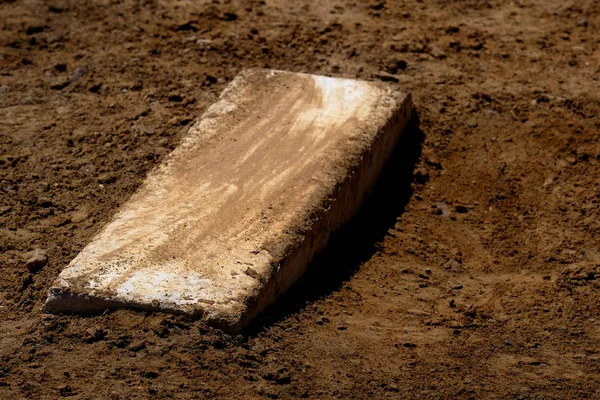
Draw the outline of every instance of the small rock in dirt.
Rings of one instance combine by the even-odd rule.
[[[449,328],[457,330],[463,328],[463,325],[460,323],[456,321],[451,321],[449,324]]]
[[[46,38],[46,42],[49,44],[57,43],[61,41],[63,38],[64,37],[60,34],[52,34]]]
[[[472,119],[467,122],[467,126],[471,128],[476,128],[478,126],[478,122],[475,120]]]
[[[48,258],[46,252],[41,249],[37,248],[32,251],[25,254],[24,257],[27,258],[25,265],[28,270],[33,273],[40,271],[48,262]]]
[[[588,26],[588,22],[585,18],[581,18],[576,22],[577,26],[582,27],[586,27]]]
[[[49,185],[47,182],[40,182],[38,185],[38,189],[41,191],[48,191],[50,186]]]
[[[94,327],[87,329],[85,335],[84,334],[84,339],[87,343],[91,343],[96,342],[102,340],[106,336],[106,332],[103,329],[95,327]]]
[[[114,175],[110,174],[106,173],[108,174],[103,174],[99,175],[97,179],[99,184],[110,184],[115,182],[116,181],[116,177]]]
[[[77,81],[88,73],[88,69],[83,66],[82,66],[75,68],[75,69],[69,76],[69,82],[75,82]]]
[[[505,345],[508,346],[512,346],[513,344],[511,340],[510,339],[506,339],[504,342]]]
[[[71,222],[75,223],[79,223],[87,219],[89,215],[88,214],[87,212],[83,211],[76,211],[71,214]]]
[[[433,45],[430,53],[434,58],[438,59],[442,59],[446,58],[446,54],[438,47]]]
[[[566,158],[566,161],[571,165],[575,165],[577,163],[577,159],[575,157],[571,156],[570,156]]]
[[[137,340],[133,342],[128,346],[128,349],[133,352],[137,352],[145,348],[146,346],[146,342],[143,340]]]

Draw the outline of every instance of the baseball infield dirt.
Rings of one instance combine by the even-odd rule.
[[[593,0],[549,0],[249,1],[102,0],[85,2],[61,0],[0,1],[0,355],[0,398],[18,399],[275,398],[345,398],[536,399],[597,398],[600,378],[600,142],[600,2]],[[352,224],[338,234],[302,280],[242,335],[227,335],[192,319],[142,311],[121,310],[86,316],[50,316],[40,312],[48,289],[56,277],[138,188],[149,171],[177,146],[190,125],[242,69],[258,67],[385,82],[413,95],[415,114],[375,193]]]

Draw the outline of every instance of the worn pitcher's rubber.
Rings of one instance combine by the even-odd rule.
[[[220,97],[192,127],[179,146],[151,173],[141,187],[102,230],[61,273],[49,291],[45,309],[49,312],[84,312],[113,307],[127,307],[198,316],[225,330],[239,332],[262,310],[301,276],[315,253],[324,248],[332,232],[354,215],[392,152],[411,114],[411,97],[375,83],[270,70],[246,70],[233,80]]]

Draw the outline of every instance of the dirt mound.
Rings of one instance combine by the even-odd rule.
[[[0,3],[0,264],[0,398],[293,398],[580,398],[596,396],[600,377],[599,291],[600,149],[598,142],[600,106],[600,3],[593,0],[568,1],[426,0],[343,2],[271,1],[111,1],[79,2],[26,0]],[[230,336],[183,318],[123,310],[82,317],[43,315],[40,310],[51,282],[144,180],[145,174],[176,146],[191,123],[243,67],[273,68],[351,78],[385,80],[414,95],[417,114],[375,194],[359,216],[312,265],[313,271],[244,335]]]

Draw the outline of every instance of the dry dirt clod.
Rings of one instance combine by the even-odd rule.
[[[422,167],[420,168],[415,169],[414,174],[415,181],[419,184],[425,184],[428,180],[429,182],[430,176],[429,171],[425,168]]]
[[[72,388],[70,385],[64,384],[65,385],[61,385],[56,388],[59,392],[61,396],[65,397],[74,395],[76,393],[74,393]]]
[[[146,342],[143,340],[137,340],[133,342],[128,346],[128,349],[133,352],[137,352],[145,348],[146,346]]]
[[[0,399],[261,398],[402,398],[495,399],[597,398],[600,346],[593,338],[600,325],[600,258],[597,234],[600,224],[600,150],[596,136],[600,111],[598,85],[600,1],[387,0],[314,2],[240,1],[184,2],[175,0],[82,2],[59,0],[0,1],[0,241]],[[49,283],[133,193],[159,159],[152,158],[158,148],[173,150],[221,90],[217,77],[233,76],[239,69],[264,66],[323,75],[336,63],[344,77],[377,80],[376,71],[390,73],[414,93],[419,126],[407,138],[423,135],[424,142],[399,153],[418,156],[413,182],[404,184],[394,167],[372,212],[324,263],[278,315],[249,335],[249,354],[261,361],[234,362],[241,348],[222,339],[217,330],[172,328],[168,338],[159,338],[151,329],[155,313],[139,311],[84,317],[41,315],[37,309]],[[37,247],[47,250],[50,261],[38,274],[27,271],[22,254]],[[82,340],[86,329],[94,325],[109,331],[109,338],[91,345]],[[369,257],[374,239],[394,222],[399,230]],[[483,306],[491,318],[470,318],[464,313],[470,301]],[[430,267],[436,273],[429,289],[419,289],[417,274]],[[337,316],[345,310],[355,313],[347,331],[336,330]],[[280,379],[278,369],[290,363],[291,384],[279,385],[262,377]],[[135,133],[130,124],[155,127],[158,139]],[[77,82],[69,83],[69,74],[82,64],[91,71]],[[112,173],[117,181],[100,191],[97,175]],[[436,202],[446,202],[449,217],[431,213]],[[114,135],[110,149],[92,132]],[[443,61],[430,55],[433,44],[447,53]],[[69,216],[73,224],[59,227],[53,216]],[[409,67],[395,71],[393,58],[407,61]],[[142,78],[143,90],[121,92]],[[38,206],[34,197],[49,197],[48,208]],[[237,21],[223,21],[225,11],[238,14]],[[52,45],[46,41],[55,32],[65,36]],[[173,92],[183,97],[182,103],[166,101]],[[403,209],[404,190],[414,193]],[[466,215],[456,212],[457,203],[468,207]],[[41,181],[51,184],[47,193],[37,187]],[[125,331],[131,337],[111,347]],[[455,330],[448,325],[454,320],[466,327]],[[396,287],[384,295],[380,283]],[[326,35],[318,35],[325,25],[334,28]],[[343,280],[353,291],[337,288]],[[407,341],[418,345],[413,349],[402,346]],[[436,161],[427,154],[435,147]],[[148,372],[160,372],[154,380]]]
[[[170,332],[169,328],[165,325],[164,321],[157,321],[153,323],[152,322],[151,328],[152,330],[158,337],[165,338],[169,336]]]
[[[46,253],[47,252],[41,249],[37,248],[34,250],[24,254],[24,258],[27,259],[25,265],[28,270],[33,273],[40,271],[48,262],[48,258]]]
[[[84,340],[88,343],[93,343],[101,340],[104,339],[107,333],[101,328],[95,327],[91,327],[93,328],[89,328],[85,331]]]
[[[386,70],[391,74],[396,74],[401,70],[406,70],[406,69],[408,65],[406,61],[398,59],[394,57],[387,59],[386,66]]]

